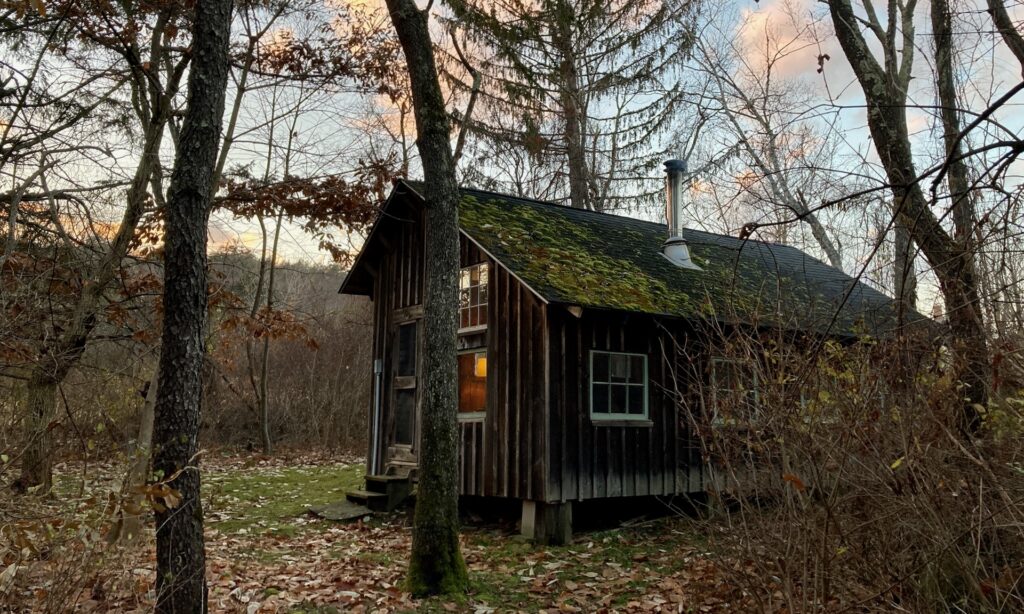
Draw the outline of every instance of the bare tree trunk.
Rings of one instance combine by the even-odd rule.
[[[390,15],[405,55],[411,83],[418,137],[417,145],[424,169],[426,209],[426,229],[424,326],[423,393],[419,461],[419,479],[408,580],[410,589],[415,596],[463,592],[468,584],[467,571],[459,547],[457,469],[458,455],[456,354],[459,254],[458,208],[459,193],[449,138],[449,121],[438,79],[428,25],[428,13],[417,8],[413,0],[386,0]]]
[[[266,225],[262,215],[257,213],[256,219],[260,227],[262,240],[259,266],[257,276],[257,283],[252,302],[252,306],[249,313],[250,318],[255,320],[261,305],[266,276],[268,235]],[[245,348],[249,382],[257,402],[257,416],[259,416],[259,407],[261,390],[257,376],[255,348],[256,340],[250,336],[246,339]]]
[[[231,25],[232,0],[201,0],[196,3],[188,102],[167,200],[164,260],[165,264],[164,319],[154,429],[154,471],[168,481],[180,500],[177,507],[156,510],[157,571],[156,578],[157,613],[206,612],[207,598],[200,479],[196,457],[201,408],[205,326],[207,307],[207,227],[228,75],[228,49]]]
[[[591,200],[588,185],[589,174],[586,162],[583,129],[583,116],[579,101],[579,83],[571,34],[569,30],[574,17],[571,8],[564,2],[559,2],[556,9],[559,13],[556,17],[558,24],[557,33],[553,38],[553,44],[561,54],[559,96],[565,124],[564,134],[567,157],[571,207],[582,209],[594,209],[594,204]]]
[[[145,484],[151,459],[154,425],[155,409],[159,379],[160,366],[159,360],[150,379],[149,385],[140,414],[140,422],[136,442],[136,458],[132,467],[129,483],[134,486]]]
[[[825,253],[831,265],[842,272],[843,268],[842,256],[835,243],[829,235],[815,213],[808,211],[803,216],[803,220],[810,227],[812,235],[818,244]]]
[[[261,440],[263,453],[268,455],[272,454],[272,443],[270,435],[268,398],[269,392],[269,369],[270,339],[268,335],[264,337],[260,371],[259,417]],[[274,287],[276,268],[276,260],[284,212],[283,209],[278,213],[269,265],[269,271],[267,291],[267,310],[269,315],[273,308]]]
[[[24,492],[35,486],[42,495],[48,493],[52,487],[51,423],[56,417],[59,380],[37,367],[30,376],[26,386],[27,408],[25,431],[30,438],[23,452],[20,477],[11,486],[17,492]]]
[[[964,417],[972,431],[979,423],[976,407],[986,407],[991,377],[991,367],[979,293],[976,257],[974,200],[970,190],[969,170],[962,156],[960,142],[961,127],[952,61],[954,40],[950,7],[947,0],[931,0],[931,16],[934,38],[934,50],[944,143],[949,164],[946,176],[954,225],[954,242],[961,251],[952,283],[943,281],[944,290],[949,285],[946,300],[950,326],[955,335],[960,378],[966,387],[967,400],[972,406]],[[1003,31],[1004,39],[1010,45],[1021,45],[1021,38],[1018,31],[1015,36]],[[1001,31],[1004,27],[997,13],[992,15]],[[1015,54],[1022,49],[1013,48]]]
[[[913,4],[901,6],[903,12],[899,35],[895,23],[899,16],[889,13],[891,35],[884,36],[885,68],[878,64],[860,30],[861,23],[849,0],[828,0],[837,37],[860,83],[867,102],[869,129],[894,197],[894,206],[899,213],[896,223],[903,226],[921,250],[937,277],[945,300],[952,340],[955,374],[964,385],[964,397],[956,424],[964,434],[972,434],[981,423],[978,408],[987,406],[990,375],[987,340],[974,269],[974,255],[969,241],[961,241],[949,235],[931,209],[918,181],[906,122],[906,92],[902,88],[909,82],[914,45],[913,34]],[[873,12],[869,16],[869,26],[878,33],[882,28]],[[902,49],[897,53],[896,36],[903,37]],[[897,56],[902,56],[903,64],[897,67]]]
[[[1022,75],[1024,75],[1024,38],[1006,9],[1002,0],[987,0],[988,11],[991,16],[996,27],[1004,42],[1017,59],[1021,65]]]
[[[974,239],[974,208],[971,195],[968,168],[962,157],[962,149],[958,140],[961,128],[952,59],[954,42],[952,28],[952,22],[948,0],[932,0],[930,4],[935,63],[943,136],[949,166],[946,176],[950,197],[950,204],[955,230],[955,238],[960,242],[970,246]],[[969,265],[974,266],[973,260]]]
[[[894,242],[894,259],[893,263],[894,287],[893,285],[901,325],[912,310],[916,309],[917,297],[917,281],[914,263],[914,245],[909,233],[903,225],[896,224],[893,230]]]
[[[141,409],[139,425],[132,464],[123,489],[128,494],[132,509],[125,509],[120,536],[130,542],[134,541],[141,535],[143,518],[141,510],[145,503],[143,495],[135,492],[136,488],[145,485],[148,479],[151,460],[156,399],[158,387],[160,367],[158,362],[149,381],[144,401]]]

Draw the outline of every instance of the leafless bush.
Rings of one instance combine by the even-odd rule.
[[[278,272],[279,302],[295,318],[291,326],[297,333],[271,338],[268,369],[268,400],[270,433],[276,445],[362,451],[360,447],[366,436],[366,416],[369,405],[370,348],[372,326],[369,300],[337,294],[344,276],[335,270],[305,265],[285,265]],[[238,328],[218,331],[215,335],[208,372],[203,440],[229,445],[259,447],[257,383],[245,351],[245,336],[253,331]],[[244,279],[232,286],[240,294],[245,294]],[[252,262],[240,260],[238,269],[251,268]]]
[[[136,575],[130,567],[139,558],[128,555],[145,546],[137,540],[113,541],[111,530],[121,508],[123,497],[118,483],[109,479],[117,474],[110,465],[100,472],[76,463],[60,469],[61,478],[50,498],[24,497],[0,499],[0,562],[5,567],[0,582],[0,600],[5,612],[65,612],[74,609],[76,603],[103,601],[107,592],[124,590],[126,584],[132,586],[132,593],[144,592],[150,583],[149,575]],[[101,483],[87,483],[99,478]]]
[[[1024,391],[1003,395],[985,409],[984,425],[974,438],[957,434],[954,424],[963,390],[946,375],[947,352],[942,348],[872,340],[846,343],[730,333],[714,359],[694,371],[692,386],[700,391],[701,407],[685,403],[691,427],[699,435],[704,459],[713,467],[712,510],[706,524],[717,553],[751,564],[734,566],[735,582],[759,598],[763,610],[800,612],[848,610],[947,611],[1014,611],[1024,608],[1024,414]]]

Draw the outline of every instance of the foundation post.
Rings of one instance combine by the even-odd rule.
[[[572,502],[552,503],[524,500],[522,506],[521,534],[536,542],[548,545],[566,545],[572,540]]]

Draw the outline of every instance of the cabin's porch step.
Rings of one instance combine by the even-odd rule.
[[[410,496],[412,488],[411,480],[408,476],[388,475],[366,475],[365,480],[365,490],[357,490],[346,493],[346,498],[350,501],[363,505],[375,511],[392,511],[400,505]]]
[[[390,511],[388,507],[388,494],[373,492],[365,490],[355,490],[346,492],[346,499],[351,502],[359,505],[363,505],[373,511]]]

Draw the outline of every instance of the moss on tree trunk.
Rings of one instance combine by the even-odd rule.
[[[420,436],[419,479],[408,580],[409,588],[415,597],[463,592],[468,584],[466,567],[460,551],[458,525],[458,486],[457,373],[456,360],[459,254],[458,205],[459,196],[449,139],[450,126],[438,80],[428,25],[428,13],[418,9],[412,0],[388,0],[387,5],[406,58],[412,89],[418,138],[417,145],[424,167],[427,235],[425,270],[423,396]]]

